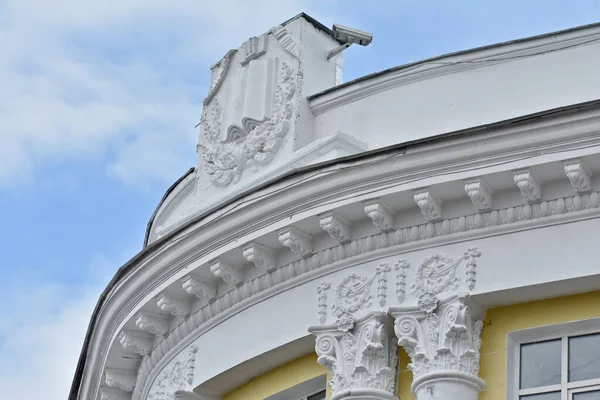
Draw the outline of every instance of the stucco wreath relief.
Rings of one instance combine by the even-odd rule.
[[[413,284],[411,285],[412,295],[416,298],[418,307],[429,315],[437,309],[439,302],[438,295],[450,289],[457,289],[459,285],[459,279],[456,274],[457,267],[465,260],[465,274],[464,281],[469,290],[474,288],[476,280],[476,259],[481,256],[481,252],[476,248],[470,248],[464,252],[463,256],[455,260],[448,256],[437,254],[425,258],[416,269]],[[389,264],[383,263],[375,269],[375,274],[371,277],[361,274],[353,273],[343,278],[336,288],[334,303],[331,307],[333,314],[336,319],[335,323],[340,331],[347,332],[353,329],[355,321],[354,313],[362,309],[369,309],[372,305],[374,296],[371,292],[371,285],[377,278],[377,296],[379,305],[383,307],[386,303],[387,293],[387,273],[392,270]],[[398,303],[402,303],[405,299],[405,292],[407,272],[410,268],[410,263],[406,260],[400,260],[394,264],[396,275],[395,293]],[[318,300],[318,315],[320,324],[324,324],[327,319],[327,293],[331,286],[331,282],[323,282],[317,286]]]
[[[283,143],[292,123],[292,118],[300,90],[302,75],[299,60],[296,72],[287,62],[280,61],[273,97],[271,116],[260,121],[244,116],[241,126],[234,125],[228,126],[226,138],[221,137],[223,109],[216,95],[226,76],[233,56],[237,52],[232,50],[218,63],[213,68],[213,75],[209,93],[205,100],[200,124],[201,132],[198,148],[200,164],[211,182],[218,186],[225,186],[238,181],[245,167],[265,165],[270,162]],[[278,26],[276,37],[288,52],[297,58],[299,54],[295,42],[291,43],[292,37],[282,28]],[[291,44],[294,51],[290,50]]]
[[[412,361],[409,367],[417,377],[425,373],[436,370],[457,370],[477,375],[479,364],[480,335],[483,322],[471,319],[469,303],[464,296],[454,296],[459,300],[441,302],[437,296],[444,292],[457,289],[461,280],[457,275],[457,267],[465,261],[464,285],[471,290],[475,286],[476,260],[482,253],[476,248],[470,248],[458,259],[438,254],[424,258],[414,273],[414,283],[410,286],[420,312],[412,311],[396,318],[397,343],[406,349]],[[317,350],[320,363],[327,366],[333,373],[330,385],[334,393],[342,389],[352,387],[369,387],[393,391],[396,362],[396,348],[387,342],[385,328],[376,318],[371,322],[357,322],[354,314],[362,309],[367,311],[372,307],[375,296],[371,292],[372,283],[377,280],[377,296],[380,306],[386,306],[387,275],[392,269],[388,264],[382,263],[371,277],[356,273],[344,277],[336,288],[334,303],[331,307],[337,329],[342,337],[336,338],[330,334],[317,337]],[[396,298],[399,304],[404,301],[406,280],[410,265],[405,259],[394,263],[396,274]],[[320,323],[325,324],[327,317],[327,292],[332,285],[328,282],[322,282],[317,289],[319,296],[318,313]],[[363,329],[368,329],[370,338],[377,344],[377,352],[371,351],[372,346],[361,343]],[[375,368],[366,368],[362,365],[371,365],[375,360],[386,361]],[[357,347],[362,353],[358,358]],[[340,363],[340,355],[344,362]]]

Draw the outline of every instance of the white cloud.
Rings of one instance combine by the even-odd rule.
[[[34,399],[63,400],[67,398],[89,321],[100,294],[119,265],[135,251],[131,249],[117,260],[109,260],[103,257],[95,257],[85,269],[85,277],[76,285],[71,285],[57,281],[38,278],[40,273],[34,270],[22,270],[4,274],[0,288],[11,306],[1,308],[0,313],[0,399]]]
[[[86,160],[89,156],[104,159],[108,173],[129,184],[147,180],[171,181],[195,163],[196,124],[201,112],[201,105],[209,75],[208,67],[230,48],[238,46],[245,38],[265,31],[272,25],[303,11],[331,8],[337,1],[319,5],[320,1],[298,0],[222,0],[218,2],[184,0],[173,2],[158,0],[81,1],[63,0],[44,2],[33,0],[9,0],[0,5],[0,138],[0,187],[33,181],[37,172],[45,166],[67,160]]]
[[[0,371],[0,399],[40,399],[57,400],[66,398],[71,384],[85,333],[93,308],[101,290],[91,287],[86,293],[66,301],[61,300],[61,291],[65,289],[39,287],[41,291],[34,298],[45,306],[35,310],[27,309],[27,318],[20,324],[16,321],[7,320],[11,325],[11,330],[0,342],[0,353],[2,360]],[[55,309],[51,312],[44,312],[45,308]]]

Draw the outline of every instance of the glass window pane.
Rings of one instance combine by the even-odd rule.
[[[586,392],[573,393],[573,400],[600,400],[600,390],[596,390],[592,391]]]
[[[570,382],[598,378],[600,378],[600,334],[587,335],[569,338],[569,372],[568,377]]]
[[[543,342],[521,345],[520,362],[520,388],[522,389],[552,385],[561,383],[561,339]]]
[[[325,400],[326,398],[326,390],[322,390],[324,391],[317,393],[310,396],[308,396],[307,400]]]
[[[543,393],[530,395],[522,396],[520,396],[519,400],[561,400],[561,392],[557,392]],[[588,399],[583,399],[586,400],[590,400]]]

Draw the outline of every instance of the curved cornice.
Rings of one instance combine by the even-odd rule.
[[[215,258],[219,253],[251,241],[263,233],[265,228],[273,229],[338,206],[401,190],[408,182],[441,175],[460,177],[495,164],[512,162],[558,151],[565,151],[600,144],[598,103],[594,102],[564,110],[529,117],[528,123],[511,121],[495,129],[484,127],[466,134],[455,133],[426,142],[395,147],[339,161],[300,171],[236,200],[224,207],[199,216],[193,221],[151,244],[120,269],[100,298],[87,334],[70,398],[76,400],[85,363],[92,369],[87,373],[90,378],[100,376],[105,360],[100,359],[127,318],[144,298],[150,297],[186,265],[193,261],[205,262]],[[422,240],[411,242],[425,244],[464,239],[460,230],[462,225],[457,218],[455,223],[459,230],[445,234],[444,220],[416,228]],[[377,251],[400,251],[394,246],[406,246],[405,252],[412,248],[405,242],[400,243],[394,232],[386,234],[387,240],[380,234],[355,240],[373,258]],[[552,219],[586,218],[595,201],[590,197],[585,209],[577,209],[579,201],[572,200],[574,213],[548,214],[548,223],[559,223]],[[263,276],[283,276],[281,283],[296,276],[294,264],[309,260],[302,258]],[[317,253],[316,268],[331,265],[338,261],[330,248]],[[146,379],[157,364],[169,357],[165,349],[160,356],[154,352],[147,358]],[[169,348],[185,339],[181,328],[173,331],[163,342]],[[183,326],[189,325],[188,333],[197,329],[191,317]],[[482,228],[476,216],[472,216],[471,226]],[[524,221],[519,219],[511,229],[521,229]],[[415,229],[411,228],[401,236],[411,237]],[[361,258],[353,253],[351,241],[349,256]],[[94,389],[83,387],[88,396]],[[506,218],[512,218],[513,212],[506,211]],[[520,215],[529,218],[524,207]],[[538,223],[541,219],[532,219],[531,224]],[[481,234],[473,228],[473,236]],[[491,213],[487,218],[494,223]],[[212,304],[223,304],[222,300]]]
[[[311,110],[315,116],[336,107],[394,87],[435,77],[504,62],[511,60],[560,50],[586,44],[600,40],[600,23],[595,23],[565,30],[476,48],[442,55],[402,65],[364,76],[309,96]]]
[[[177,196],[181,191],[179,187],[180,183],[190,176],[195,171],[195,167],[192,167],[187,171],[175,182],[169,187],[159,202],[154,211],[147,224],[144,240],[144,248],[148,245],[149,236],[153,225],[155,221],[160,215],[162,210],[161,209],[166,200],[173,194]]]

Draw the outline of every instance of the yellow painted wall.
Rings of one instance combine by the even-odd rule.
[[[506,342],[507,334],[512,331],[591,318],[600,317],[600,291],[489,309],[486,314],[482,334],[481,363],[480,376],[486,383],[486,387],[480,394],[479,400],[506,400]],[[253,380],[224,396],[222,400],[262,400],[267,397],[327,372],[325,368],[316,362],[317,356],[313,353],[297,359]],[[400,348],[399,355],[398,395],[401,400],[414,400],[410,387],[413,379],[412,373],[407,367],[410,360],[406,352]],[[328,387],[328,399],[330,395]]]
[[[399,352],[399,363],[398,386],[398,397],[402,400],[413,400],[414,396],[410,390],[413,379],[412,371],[408,369],[408,365],[410,361],[410,359],[408,355],[404,349],[400,347]]]
[[[600,317],[600,291],[557,298],[503,307],[494,308],[487,311],[482,336],[481,363],[480,376],[486,383],[486,388],[480,393],[480,400],[506,400],[506,361],[507,357],[506,344],[507,333],[512,331],[597,317]]]
[[[507,334],[513,331],[591,318],[600,317],[600,291],[587,293],[489,309],[486,314],[482,334],[482,340],[480,376],[486,383],[486,387],[480,394],[479,400],[506,400],[506,361],[507,357],[506,344]],[[410,360],[406,352],[402,349],[399,355],[399,381],[398,394],[401,400],[415,400],[410,389],[412,381],[412,372],[406,368]]]
[[[317,355],[312,353],[285,364],[265,374],[255,378],[224,396],[222,400],[262,400],[270,396],[313,378],[326,374],[327,371],[325,367],[317,363]]]

